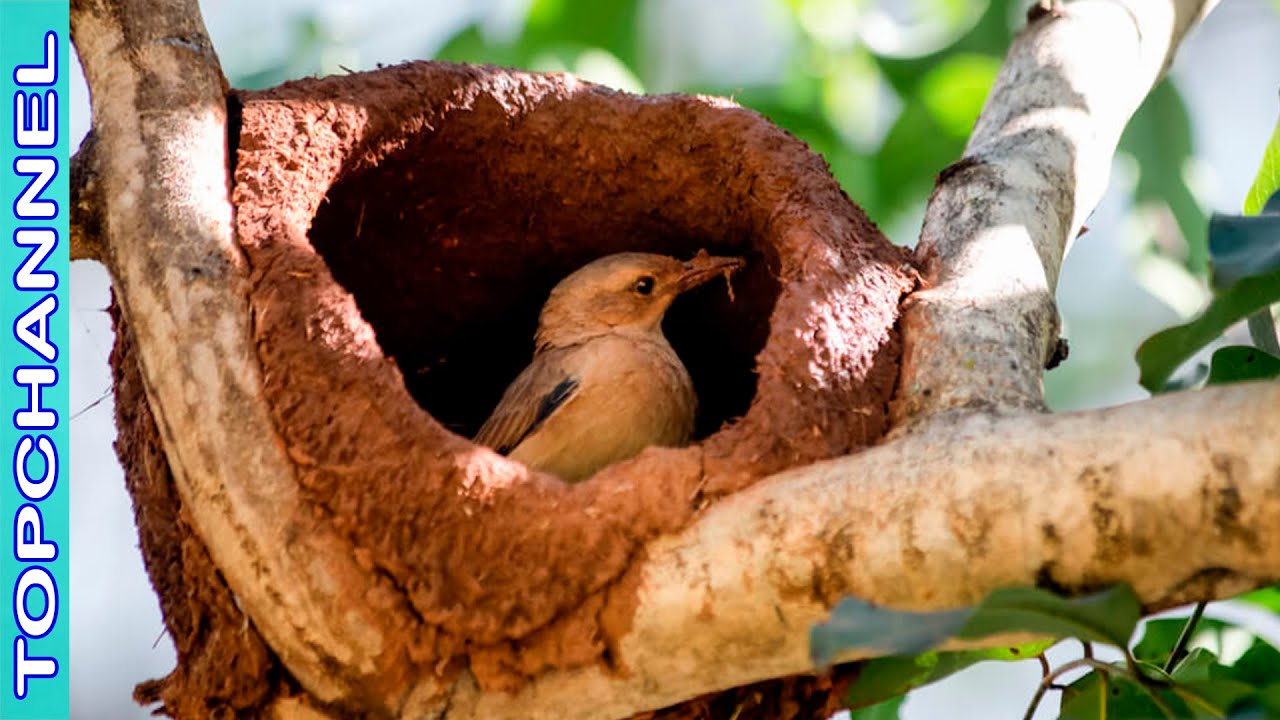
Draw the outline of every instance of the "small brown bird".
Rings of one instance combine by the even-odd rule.
[[[533,361],[508,388],[474,440],[531,467],[573,482],[582,481],[606,465],[632,457],[648,445],[679,446],[689,441],[698,404],[689,374],[661,331],[664,314],[677,295],[745,265],[743,259],[711,256],[702,251],[687,263],[658,254],[622,253],[603,257],[570,274],[555,287],[541,310]]]

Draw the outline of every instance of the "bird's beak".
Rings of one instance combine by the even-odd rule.
[[[745,267],[745,261],[741,258],[712,256],[700,251],[695,257],[684,263],[684,271],[678,278],[676,282],[677,292],[681,293],[696,287],[721,274],[726,276],[733,271]]]

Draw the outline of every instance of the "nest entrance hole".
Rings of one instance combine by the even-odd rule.
[[[415,400],[450,430],[471,438],[505,389],[531,358],[538,313],[551,288],[571,271],[603,255],[626,251],[656,252],[686,259],[703,247],[712,254],[746,256],[749,265],[734,275],[732,302],[723,280],[716,280],[679,298],[667,314],[664,331],[691,374],[701,405],[694,439],[704,438],[747,411],[756,391],[755,358],[767,340],[770,314],[779,291],[776,254],[759,244],[747,221],[736,216],[723,184],[696,184],[718,158],[693,158],[686,168],[656,168],[644,162],[663,152],[646,149],[644,131],[621,137],[611,124],[575,124],[571,105],[549,108],[564,132],[543,127],[537,112],[512,126],[509,116],[494,103],[479,102],[471,109],[451,113],[439,128],[421,130],[377,162],[343,172],[329,190],[312,223],[309,238],[338,282],[351,292],[387,356],[395,360]]]

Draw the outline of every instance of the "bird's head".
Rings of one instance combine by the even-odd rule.
[[[687,262],[667,256],[647,253],[619,253],[597,259],[567,276],[556,285],[542,309],[536,339],[539,348],[563,346],[606,332],[620,329],[660,333],[663,316],[674,299],[681,293],[698,286],[719,275],[741,268],[745,263],[741,258],[710,256],[703,251]]]

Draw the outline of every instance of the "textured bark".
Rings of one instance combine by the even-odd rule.
[[[287,480],[295,470],[276,437],[261,396],[261,372],[253,352],[244,261],[232,238],[227,168],[226,86],[195,2],[79,0],[71,6],[71,33],[92,94],[100,222],[109,241],[104,248],[121,311],[137,339],[137,359],[179,498],[194,529],[242,608],[278,654],[289,656],[293,672],[302,673],[322,663],[312,649],[322,641],[341,648],[361,641],[293,591],[315,555],[355,564],[339,547],[313,547],[305,537],[283,549],[262,542],[282,535],[277,508],[297,502],[287,494],[228,488],[223,482],[249,468]],[[245,547],[280,562],[254,566],[226,561],[228,549]],[[355,605],[345,617],[354,623],[380,611]],[[340,691],[316,681],[312,691],[334,695]],[[206,689],[219,684],[210,672],[202,681]],[[337,676],[315,669],[317,679]],[[360,659],[355,649],[345,657]]]
[[[76,207],[82,255],[103,258],[112,272],[135,354],[119,353],[120,393],[137,398],[142,385],[151,415],[136,412],[120,422],[152,581],[163,601],[183,666],[163,684],[142,689],[178,716],[197,716],[203,707],[236,714],[267,712],[281,718],[338,716],[620,718],[709,693],[813,670],[805,647],[809,627],[844,594],[915,610],[968,604],[1000,585],[1035,583],[1071,592],[1129,581],[1148,608],[1221,597],[1280,578],[1280,384],[1210,389],[1102,411],[1046,416],[1040,389],[1041,370],[1057,340],[1052,294],[1063,251],[1103,186],[1124,122],[1168,65],[1179,39],[1211,3],[1177,0],[1083,1],[1035,19],[1016,41],[963,159],[941,174],[924,224],[931,287],[907,303],[900,393],[894,409],[903,434],[860,453],[761,476],[872,442],[882,430],[895,361],[895,298],[911,285],[911,273],[802,147],[727,103],[679,98],[634,101],[565,79],[481,70],[406,67],[369,77],[364,105],[331,92],[342,80],[297,83],[234,100],[231,133],[246,129],[236,169],[233,231],[225,87],[193,1],[73,1],[72,33],[93,92],[93,147],[82,150]],[[420,342],[446,337],[450,319],[420,319],[464,292],[471,273],[493,272],[497,285],[470,297],[526,303],[583,256],[645,241],[644,202],[661,197],[664,249],[690,251],[707,235],[758,253],[744,334],[761,333],[737,351],[759,364],[753,403],[731,386],[710,392],[731,418],[735,392],[746,417],[686,451],[656,451],[571,488],[477,449],[444,429],[409,397],[405,380]],[[613,144],[562,144],[557,103],[578,103],[618,137],[620,107],[657,142],[688,142],[645,165]],[[582,206],[549,210],[515,226],[481,190],[501,187],[500,198],[523,201],[505,168],[534,179],[577,178],[555,190]],[[431,254],[413,255],[403,216],[432,240],[421,247],[459,247],[461,273],[434,278]],[[427,406],[454,407],[461,428],[483,413],[429,378],[407,383]],[[493,175],[472,186],[475,175],[437,185],[414,175],[416,155]],[[530,239],[506,267],[478,248],[513,232]],[[826,679],[796,682],[797,707],[817,708],[830,697]],[[786,715],[751,695],[695,706]],[[689,189],[720,201],[720,215],[679,205]],[[379,269],[399,279],[408,311],[372,277]],[[194,606],[179,607],[164,587],[195,587]],[[603,192],[598,182],[626,170],[637,183]],[[607,208],[617,208],[621,234],[600,239]],[[220,676],[213,660],[225,649],[244,658]],[[394,220],[396,193],[420,193]],[[142,517],[159,518],[179,531],[172,539]],[[352,253],[352,236],[385,254]],[[666,128],[663,102],[687,125]],[[740,138],[721,148],[690,139]],[[222,632],[244,612],[241,636]]]
[[[997,587],[1035,584],[1074,594],[1128,581],[1151,612],[1194,600],[1228,597],[1275,580],[1280,570],[1280,444],[1258,440],[1280,436],[1280,383],[1181,394],[1094,412],[995,418],[983,414],[940,423],[864,452],[780,474],[714,505],[689,530],[650,544],[640,583],[641,605],[618,651],[632,673],[623,677],[593,668],[546,675],[513,695],[479,692],[469,684],[454,694],[448,717],[606,718],[624,716],[636,708],[675,701],[708,689],[811,671],[807,631],[845,594],[903,609],[926,610],[972,604]],[[869,651],[838,658],[844,662],[873,654]]]
[[[1067,3],[1051,13],[1034,13],[1028,27],[1016,38],[960,160],[942,171],[928,207],[918,247],[933,263],[929,290],[914,294],[904,310],[905,347],[901,391],[895,405],[900,428],[949,410],[1043,410],[1042,369],[1053,359],[1059,325],[1054,295],[1063,253],[1103,195],[1116,145],[1126,123],[1168,66],[1182,37],[1216,2],[1212,0],[1104,0]]]

